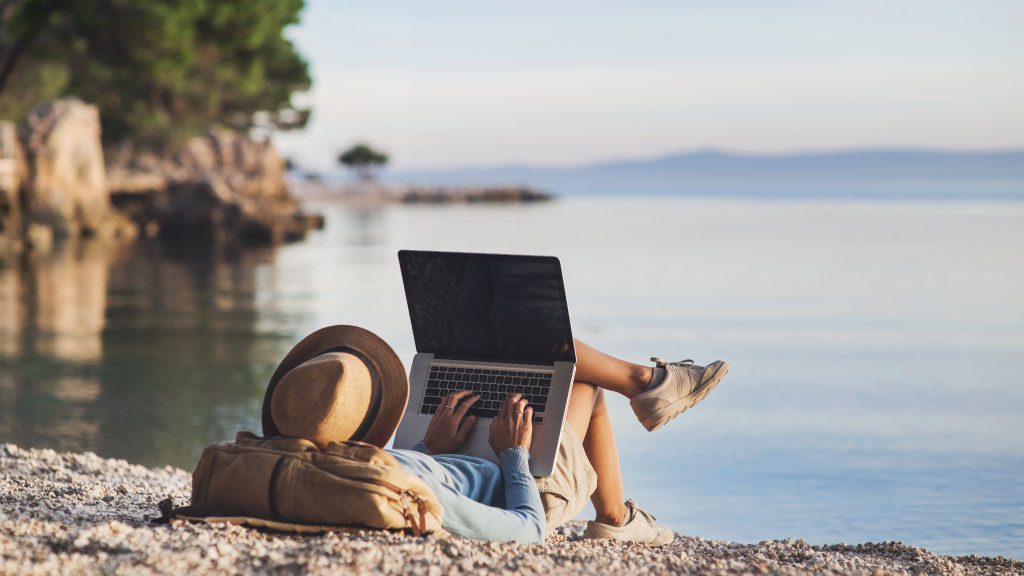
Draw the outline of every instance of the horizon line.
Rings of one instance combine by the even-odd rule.
[[[714,147],[695,148],[649,156],[635,157],[619,157],[574,164],[512,163],[469,166],[417,167],[386,169],[388,173],[425,172],[465,172],[518,169],[561,170],[584,169],[619,164],[635,164],[654,163],[681,157],[706,155],[750,159],[782,159],[873,154],[903,154],[914,153],[941,156],[971,156],[1024,154],[1024,144],[1019,147],[975,149],[928,147],[919,146],[895,147],[891,146],[838,148],[784,152],[746,152]],[[339,173],[346,173],[345,168],[333,167],[328,171],[316,172],[320,174]]]

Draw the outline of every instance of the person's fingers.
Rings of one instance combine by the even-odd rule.
[[[464,417],[471,406],[480,399],[480,395],[473,395],[464,402],[460,404],[455,412],[455,416],[459,419],[462,419]]]
[[[513,422],[515,422],[519,420],[523,417],[525,409],[528,403],[526,399],[519,398],[512,405],[511,410],[511,414]]]
[[[502,404],[499,413],[499,418],[507,418],[510,412],[510,404],[513,400],[513,398],[517,395],[513,394],[508,397]]]
[[[456,406],[460,400],[466,396],[471,394],[473,392],[469,390],[461,390],[452,393],[446,398],[451,406]]]
[[[519,412],[519,404],[522,394],[516,393],[509,398],[509,409],[508,413],[509,421],[513,424],[518,421],[518,419],[521,415]]]
[[[444,397],[446,401],[453,405],[458,403],[461,398],[471,393],[470,391],[466,390],[461,390],[450,393],[448,396]]]
[[[446,407],[453,404],[454,401],[451,394],[444,397],[440,406],[435,414],[440,417],[446,417],[450,411]]]
[[[475,422],[476,417],[474,415],[470,415],[461,421],[461,422],[456,433],[456,439],[460,445],[464,443]]]
[[[444,412],[446,413],[453,413],[458,406],[460,399],[471,393],[469,390],[461,390],[449,394],[444,400],[444,405],[439,408],[438,413]],[[444,414],[449,415],[451,414]]]
[[[533,410],[533,407],[527,407],[524,414],[523,429],[523,436],[526,447],[529,448],[532,443]]]

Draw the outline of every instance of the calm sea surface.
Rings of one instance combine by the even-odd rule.
[[[396,256],[399,247],[548,254],[561,257],[575,334],[586,342],[638,363],[653,355],[668,359],[729,360],[733,370],[708,400],[654,434],[641,429],[624,398],[611,399],[627,494],[678,532],[747,542],[798,536],[814,543],[901,540],[948,554],[1024,555],[1024,203],[618,199],[576,199],[526,206],[396,206],[373,210],[320,204],[329,226],[303,243],[274,250],[208,254],[178,253],[147,243],[119,250],[89,243],[48,256],[0,262],[0,442],[96,453],[154,466],[171,464],[190,470],[205,443],[233,438],[236,429],[257,430],[264,384],[282,355],[302,336],[324,325],[349,322],[370,328],[392,343],[407,363],[415,354]]]

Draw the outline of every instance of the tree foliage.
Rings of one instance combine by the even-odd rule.
[[[200,133],[216,122],[239,130],[302,128],[310,112],[292,105],[291,95],[310,86],[308,65],[282,33],[285,27],[297,22],[304,0],[0,0],[0,116],[16,120],[37,102],[57,96],[75,96],[99,106],[106,141],[118,141],[125,137],[159,142]]]
[[[346,167],[355,171],[363,181],[368,181],[374,179],[377,169],[386,165],[389,159],[387,154],[383,153],[372,148],[366,144],[361,143],[355,145],[338,156],[338,162]]]

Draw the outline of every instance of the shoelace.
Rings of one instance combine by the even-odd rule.
[[[648,520],[650,524],[654,525],[656,518],[652,514],[641,508],[630,498],[626,500],[626,505],[634,510],[634,513],[639,513],[643,515]]]
[[[679,366],[688,365],[693,365],[694,361],[691,359],[687,359],[670,363],[661,358],[657,357],[651,357],[650,360],[656,363],[656,366],[660,367],[664,367],[667,365],[675,365]]]

